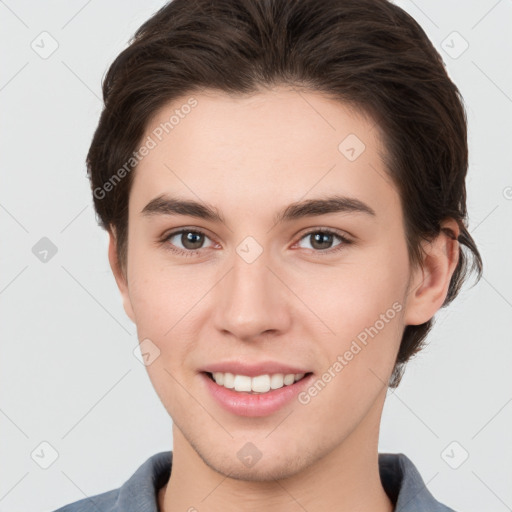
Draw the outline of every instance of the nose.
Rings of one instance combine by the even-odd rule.
[[[232,268],[218,284],[216,289],[214,323],[216,328],[225,335],[230,333],[234,338],[246,341],[253,341],[270,334],[277,335],[287,331],[291,322],[289,290],[277,276],[278,272],[270,268],[263,253],[258,259],[250,263],[235,254]]]

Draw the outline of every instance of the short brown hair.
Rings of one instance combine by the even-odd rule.
[[[475,243],[466,227],[467,221],[465,178],[468,166],[467,129],[466,114],[459,91],[449,78],[441,58],[418,23],[402,9],[386,0],[173,0],[160,9],[137,30],[129,45],[112,63],[103,81],[104,108],[87,156],[88,173],[100,226],[108,230],[115,229],[118,256],[123,272],[126,267],[128,223],[128,204],[133,175],[126,167],[143,136],[149,120],[169,101],[206,88],[234,94],[251,94],[263,87],[283,84],[317,91],[354,106],[377,122],[386,150],[386,168],[401,197],[409,257],[412,265],[421,265],[423,254],[419,243],[439,235],[441,220],[455,218],[460,228],[459,262],[452,276],[444,307],[456,297],[468,273],[476,268],[480,279],[483,263]],[[424,341],[433,324],[432,318],[424,324],[405,327],[390,386],[398,386],[408,359],[424,347]],[[111,181],[124,165],[123,179]],[[473,257],[470,269],[468,256]]]

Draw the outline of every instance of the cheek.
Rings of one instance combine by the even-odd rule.
[[[374,261],[342,263],[337,267],[332,267],[317,273],[313,278],[311,273],[304,273],[300,276],[296,276],[294,289],[304,302],[330,329],[331,334],[343,338],[351,337],[378,322],[378,326],[382,327],[379,319],[385,314],[384,322],[388,325],[387,320],[393,320],[403,307],[403,298],[407,275],[403,270],[402,262],[393,262],[392,259],[374,258]]]
[[[322,329],[321,335],[315,337],[317,345],[323,356],[323,363],[327,369],[341,359],[341,363],[337,365],[338,373],[331,367],[331,373],[344,374],[350,383],[356,386],[358,381],[381,377],[385,381],[392,370],[403,332],[403,299],[407,275],[407,264],[400,255],[390,253],[386,258],[386,251],[382,251],[371,260],[354,262],[350,264],[344,264],[312,279],[303,278],[297,292],[321,321],[314,323]],[[371,376],[371,370],[378,376]]]
[[[143,343],[148,343],[150,348],[158,356],[145,368],[157,394],[171,416],[179,415],[178,409],[182,403],[187,403],[189,397],[180,384],[184,379],[187,368],[184,362],[188,360],[189,354],[195,351],[199,337],[198,329],[201,324],[196,317],[200,310],[200,300],[205,292],[204,279],[201,287],[198,279],[188,279],[178,267],[163,268],[161,263],[151,262],[142,258],[138,261],[135,257],[132,261],[137,272],[132,272],[130,280],[130,298],[137,321],[136,325],[138,339]]]
[[[156,250],[153,257],[150,251],[134,250],[130,253],[128,270],[130,299],[137,321],[137,327],[141,336],[148,337],[152,336],[163,344],[172,339],[174,331],[190,324],[190,317],[188,316],[205,292],[206,285],[204,271],[201,278],[198,272],[192,271],[185,266],[179,266],[166,264],[165,260]]]
[[[403,330],[403,306],[401,300],[401,280],[380,271],[371,274],[351,272],[342,278],[330,280],[323,289],[329,291],[322,295],[314,294],[309,296],[312,310],[322,311],[322,319],[333,332],[316,337],[317,353],[323,364],[316,380],[303,398],[302,404],[311,404],[311,409],[321,417],[324,424],[338,425],[344,421],[354,425],[361,419],[378,396],[383,393],[393,369]],[[348,410],[350,418],[346,416]]]
[[[193,354],[199,351],[198,342],[205,337],[200,334],[204,325],[203,298],[211,286],[206,283],[207,276],[198,277],[197,273],[187,272],[176,266],[164,268],[161,263],[148,264],[142,260],[137,269],[137,274],[133,273],[130,285],[130,295],[136,318],[137,336],[140,341],[150,339],[149,346],[159,355],[151,365],[145,367],[155,390],[166,407],[176,407],[180,402],[179,398],[186,400],[186,394],[182,396],[180,383],[186,378],[192,378],[190,360]],[[168,410],[170,414],[175,411]]]

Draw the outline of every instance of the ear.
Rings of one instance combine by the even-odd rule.
[[[135,323],[135,318],[129,294],[127,282],[127,277],[121,267],[117,254],[117,241],[114,227],[112,227],[108,230],[109,238],[108,257],[111,268],[122,297],[124,310],[129,318]]]
[[[460,245],[457,239],[461,230],[454,219],[447,219],[441,223],[441,230],[438,236],[431,242],[427,242],[423,244],[424,253],[423,268],[414,269],[411,278],[406,300],[406,311],[404,315],[405,325],[420,325],[430,320],[443,304],[447,294],[451,278],[459,260]]]

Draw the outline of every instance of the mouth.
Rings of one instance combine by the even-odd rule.
[[[241,394],[250,395],[263,395],[271,392],[294,384],[312,375],[312,372],[283,374],[283,373],[266,374],[251,376],[226,372],[202,372],[212,381],[219,386]]]
[[[313,372],[305,372],[303,368],[286,365],[287,364],[268,362],[254,365],[224,362],[214,365],[199,372],[207,394],[222,408],[232,414],[239,417],[263,417],[271,415],[284,408],[292,405],[298,394],[311,384],[314,378]]]

